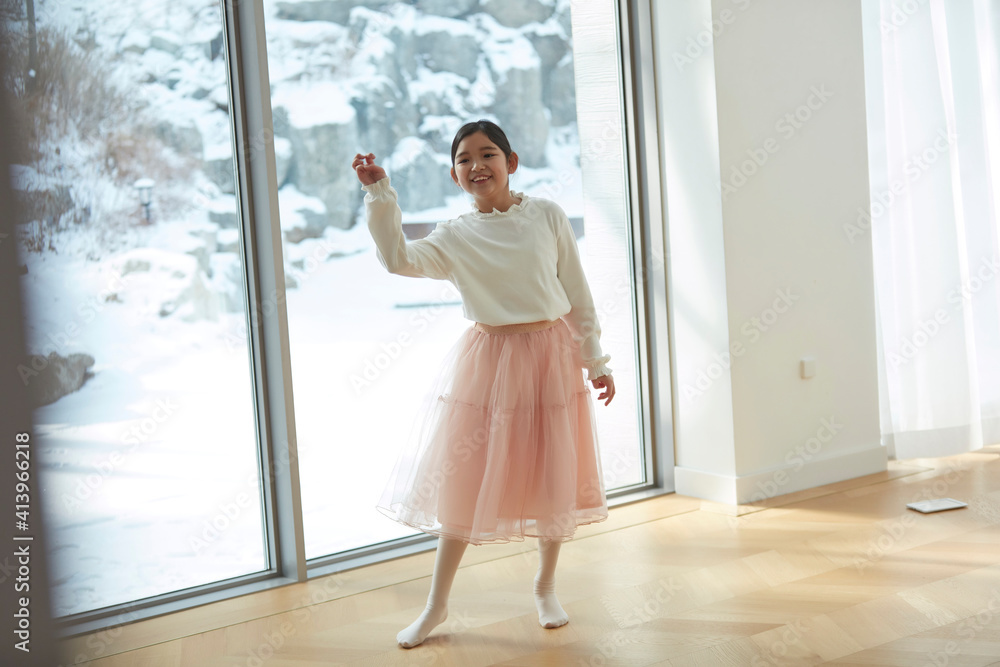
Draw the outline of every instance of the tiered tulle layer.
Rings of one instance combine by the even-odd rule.
[[[448,355],[433,395],[438,398],[418,426],[413,444],[402,453],[377,508],[394,520],[425,532],[477,544],[519,541],[529,536],[555,540],[570,539],[579,525],[605,520],[608,514],[591,398],[583,377],[578,348],[561,319],[554,326],[538,331],[511,334],[487,333],[470,327]]]

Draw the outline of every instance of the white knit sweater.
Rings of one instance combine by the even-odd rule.
[[[379,260],[392,274],[450,280],[461,293],[466,319],[496,326],[563,318],[579,347],[590,380],[612,373],[606,365],[611,357],[602,354],[599,340],[600,328],[594,303],[581,263],[573,231],[567,216],[556,203],[510,191],[522,201],[505,212],[482,213],[476,209],[455,219],[441,223],[425,238],[407,243],[403,234],[397,194],[386,177],[374,184],[363,186],[369,229],[376,243]]]

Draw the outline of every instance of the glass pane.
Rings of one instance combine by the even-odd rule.
[[[246,332],[245,282],[235,200],[227,78],[219,2],[197,0],[179,4],[161,0],[126,3],[92,2],[70,12],[64,3],[37,0],[14,5],[1,42],[14,75],[3,83],[12,91],[22,124],[13,184],[20,202],[18,235],[30,357],[18,368],[33,404],[48,525],[52,530],[55,613],[65,616],[267,569],[254,405]]]
[[[611,286],[626,285],[597,302],[603,319],[617,318],[632,332],[631,282],[628,272],[627,219],[618,218],[613,241],[595,254],[584,203],[570,6],[569,0],[509,3],[477,0],[329,3],[265,0],[264,7],[288,293],[287,300],[308,559],[413,533],[378,515],[374,509],[401,446],[406,442],[444,356],[470,323],[463,318],[459,295],[450,283],[388,275],[379,263],[364,220],[363,193],[349,164],[356,152],[372,152],[386,168],[399,195],[407,237],[414,240],[428,234],[436,223],[467,211],[472,200],[450,179],[450,143],[462,123],[482,117],[494,118],[505,129],[522,161],[511,182],[513,189],[557,201],[573,220],[587,268],[616,252],[618,272]],[[597,406],[602,452],[610,486],[618,487],[643,481],[642,452],[634,377],[634,334],[608,340],[620,393],[611,407]]]

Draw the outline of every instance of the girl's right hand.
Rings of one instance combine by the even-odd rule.
[[[355,170],[360,181],[364,185],[372,185],[387,176],[385,170],[374,162],[375,158],[374,154],[370,153],[366,155],[357,154],[352,164],[352,168]]]

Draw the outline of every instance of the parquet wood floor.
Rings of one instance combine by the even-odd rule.
[[[455,582],[448,620],[421,646],[407,651],[396,647],[394,636],[423,609],[434,553],[421,554],[122,626],[110,634],[74,637],[63,642],[70,665],[78,655],[94,667],[147,667],[478,666],[483,665],[584,667],[665,665],[673,667],[795,665],[973,667],[1000,665],[1000,445],[956,457],[891,463],[887,472],[770,499],[758,505],[732,507],[671,495],[614,509],[608,522],[582,528],[575,540],[563,546],[557,577],[558,594],[572,621],[562,628],[547,631],[538,626],[530,589],[537,561],[533,543],[469,548]],[[951,496],[968,502],[969,508],[922,516],[904,507],[919,498]]]

